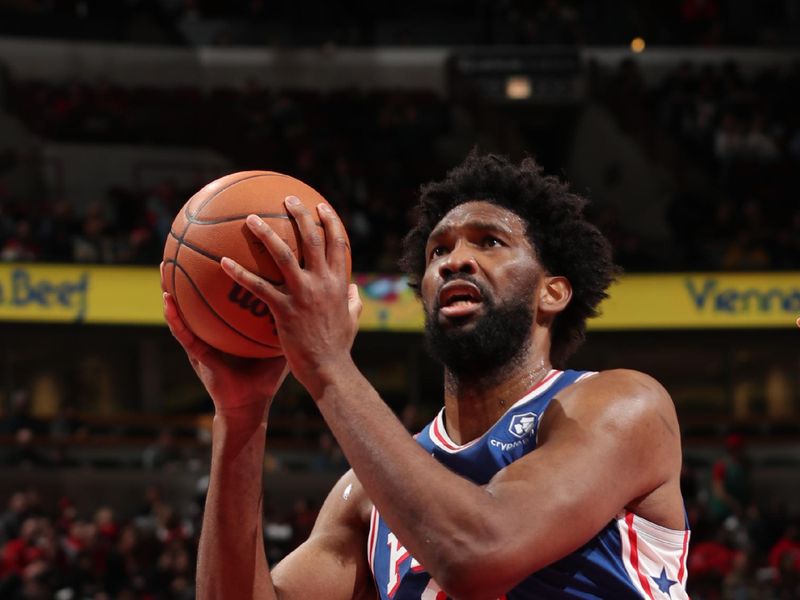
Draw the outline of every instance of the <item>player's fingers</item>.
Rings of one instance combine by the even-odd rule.
[[[281,307],[285,298],[284,294],[276,289],[274,285],[243,267],[229,257],[223,257],[220,262],[221,267],[226,274],[237,283],[252,293],[258,298],[267,304],[274,314],[276,307]]]
[[[163,292],[164,312],[164,316],[167,324],[174,337],[185,347],[190,344],[195,336],[189,331],[179,314],[173,298],[168,292]]]
[[[308,210],[296,196],[288,196],[285,201],[287,211],[296,222],[300,233],[300,241],[305,269],[314,271],[325,262],[325,249],[323,237],[324,230],[315,221],[314,215]]]
[[[324,230],[326,243],[326,250],[327,260],[330,267],[335,273],[344,275],[346,272],[346,260],[348,246],[348,242],[344,226],[339,218],[331,207],[325,203],[320,203],[317,207]]]
[[[165,292],[164,285],[164,263],[165,262],[161,261],[160,266],[160,277],[162,292]]]
[[[246,222],[247,226],[265,247],[281,272],[286,283],[290,285],[296,282],[302,274],[302,270],[293,251],[275,232],[261,217],[252,214],[247,217]]]

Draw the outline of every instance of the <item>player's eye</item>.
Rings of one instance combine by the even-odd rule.
[[[430,257],[433,258],[443,256],[446,252],[447,251],[446,247],[442,245],[438,245],[433,248],[430,253]]]
[[[503,245],[502,241],[497,238],[493,236],[485,236],[483,240],[483,245],[486,247],[497,247]]]

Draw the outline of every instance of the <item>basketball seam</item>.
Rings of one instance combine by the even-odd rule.
[[[273,176],[287,177],[286,175],[278,173],[266,172],[265,172],[239,179],[225,186],[212,195],[205,199],[196,210],[195,214],[199,213],[203,208],[220,194],[226,190],[243,181],[260,177],[275,177]],[[183,240],[186,234],[193,223],[194,217],[189,210],[189,202],[187,202],[184,208],[184,212],[187,222],[185,227],[180,237],[175,237],[178,241],[174,259],[176,265],[179,251],[184,242]],[[173,292],[175,289],[175,271],[173,268]]]
[[[170,235],[176,239],[181,244],[195,251],[200,255],[213,261],[219,263],[222,257],[213,254],[195,245],[180,238],[172,231],[170,231]],[[276,286],[283,285],[284,282],[271,279],[261,275],[258,276],[271,284]]]
[[[176,281],[176,268],[177,267],[173,266],[172,273],[172,292],[174,296],[176,306],[183,319],[183,314],[180,309],[180,305],[177,292]],[[178,243],[177,243],[173,259],[172,258],[173,265],[178,265],[178,256],[180,249],[182,245],[182,241],[180,238],[176,238]],[[184,232],[188,229],[189,225],[188,223]]]
[[[173,291],[178,292],[174,284],[175,272],[179,268],[184,274],[188,281],[199,297],[207,307],[223,324],[234,332],[257,345],[267,348],[279,350],[281,346],[274,346],[257,340],[240,331],[224,319],[209,303],[200,291],[188,272],[176,261],[167,260],[165,263],[173,262]]]
[[[232,222],[246,219],[250,214],[254,214],[259,217],[264,218],[283,219],[290,220],[290,215],[283,213],[248,213],[243,215],[231,215],[212,220],[199,220],[192,217],[188,217],[190,224],[203,225],[211,225]],[[313,222],[318,227],[323,228],[322,222]]]
[[[195,214],[199,213],[204,207],[212,201],[220,194],[241,182],[260,177],[272,177],[276,176],[283,177],[287,177],[286,175],[278,173],[273,173],[265,172],[245,177],[238,179],[222,188],[202,202],[195,212]],[[185,213],[188,219],[193,218],[189,211],[188,202],[185,209]]]

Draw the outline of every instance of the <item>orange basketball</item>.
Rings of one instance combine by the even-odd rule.
[[[282,354],[274,320],[267,305],[230,279],[218,264],[223,255],[232,258],[245,268],[276,284],[283,283],[282,275],[265,247],[250,231],[244,220],[250,214],[260,215],[294,252],[302,266],[302,250],[298,243],[299,232],[294,222],[285,211],[284,200],[289,195],[297,196],[316,218],[317,226],[321,228],[316,206],[326,200],[315,190],[298,179],[278,173],[265,171],[247,171],[228,175],[208,184],[191,197],[175,218],[165,246],[162,287],[173,296],[184,322],[198,337],[219,350],[242,357],[270,357]],[[347,273],[350,277],[350,257],[348,249]]]

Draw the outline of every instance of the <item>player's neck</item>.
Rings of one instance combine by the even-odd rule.
[[[548,374],[551,368],[548,356],[549,349],[537,349],[534,344],[525,357],[518,358],[495,372],[481,375],[477,377],[459,377],[448,370],[445,371],[445,417],[447,433],[455,443],[462,445],[482,435],[515,403]]]

